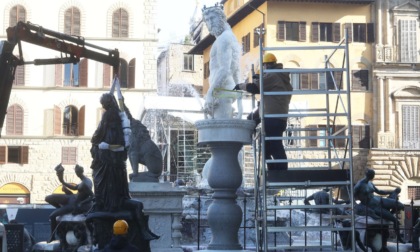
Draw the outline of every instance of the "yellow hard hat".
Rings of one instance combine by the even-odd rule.
[[[114,223],[113,228],[113,234],[116,235],[123,235],[127,234],[128,230],[128,223],[124,220],[118,220]]]
[[[263,63],[276,63],[277,61],[277,60],[274,54],[270,53],[266,53],[263,58]]]

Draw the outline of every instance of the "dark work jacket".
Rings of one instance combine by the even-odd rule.
[[[104,248],[103,252],[140,252],[140,250],[135,246],[129,243],[129,242],[124,236],[118,235],[114,235],[109,244]]]

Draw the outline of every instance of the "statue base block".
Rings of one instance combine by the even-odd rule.
[[[387,243],[389,236],[389,227],[392,226],[392,222],[383,220],[376,220],[370,217],[362,216],[357,216],[355,219],[355,230],[359,232],[361,241],[364,245],[368,247],[373,248],[377,251],[380,251],[387,248]]]

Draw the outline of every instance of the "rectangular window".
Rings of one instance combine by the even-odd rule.
[[[249,32],[246,36],[242,37],[242,42],[243,54],[248,53],[250,50],[250,34]]]
[[[297,22],[286,22],[286,40],[293,41],[299,41],[299,23]]]
[[[328,70],[324,73],[319,73],[319,79],[320,85],[319,83],[320,88],[318,89],[322,90],[326,90],[326,88],[329,90],[335,90],[336,88],[336,84],[338,88],[339,87],[341,86],[341,80],[342,72],[336,72],[328,71]]]
[[[77,148],[75,147],[62,147],[62,164],[69,165],[73,165],[77,163]]]
[[[289,41],[306,41],[306,22],[292,22],[278,21],[277,34],[277,40],[282,41],[288,40]]]
[[[318,75],[315,73],[301,73],[300,76],[300,89],[303,90],[318,90],[319,86]]]
[[[416,33],[417,27],[416,20],[399,20],[399,32],[400,36],[399,39],[400,61],[403,62],[411,63],[413,62],[417,62],[417,37]]]
[[[79,64],[65,64],[64,67],[64,81],[63,85],[69,87],[69,86],[74,87],[78,87],[79,85]]]
[[[402,108],[402,148],[411,149],[419,149],[420,147],[420,109],[420,105],[403,105]]]
[[[331,42],[333,41],[333,28],[332,23],[320,23],[319,26],[319,33],[320,31],[319,39],[320,41]]]
[[[368,125],[353,125],[352,128],[352,132],[353,132],[352,136],[352,140],[353,148],[370,148],[370,126]]]
[[[28,153],[29,147],[27,146],[0,146],[0,164],[12,163],[19,164],[28,164]]]
[[[186,71],[194,71],[194,55],[190,54],[184,54],[184,59],[183,70]]]
[[[420,198],[420,186],[408,186],[408,199],[417,200],[419,200]]]
[[[352,41],[354,42],[369,43],[373,43],[375,39],[374,34],[374,27],[373,23],[367,23],[369,24],[363,23],[353,23],[352,28]]]
[[[311,137],[317,136],[322,138],[315,139],[309,139],[307,143],[309,148],[310,147],[322,147],[333,146],[337,148],[340,148],[345,147],[346,141],[346,139],[342,138],[337,138],[329,140],[327,138],[323,138],[322,137],[330,135],[331,136],[345,136],[346,134],[346,130],[343,130],[345,126],[341,125],[334,125],[336,126],[330,125],[329,132],[331,133],[327,134],[327,125],[309,125],[307,128],[307,136],[313,136]]]
[[[368,91],[369,89],[369,70],[363,69],[361,70],[353,70],[352,73],[352,90],[355,91]]]

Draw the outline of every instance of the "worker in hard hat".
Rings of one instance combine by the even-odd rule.
[[[282,95],[268,95],[264,96],[264,114],[279,114],[283,116],[272,118],[265,118],[265,132],[267,137],[278,137],[282,136],[287,126],[287,115],[289,111],[289,105],[291,98],[291,94],[286,94]],[[268,72],[263,74],[263,84],[264,92],[289,92],[293,90],[290,80],[289,73],[283,72]],[[282,140],[267,140],[265,143],[265,156],[266,160],[272,159],[279,160],[286,160],[287,158],[285,150],[283,145]],[[283,69],[283,65],[281,63],[277,63],[277,59],[275,55],[271,53],[266,53],[263,57],[263,69]],[[236,85],[234,89],[237,90],[243,90],[255,94],[260,94],[259,86],[259,79],[254,79],[254,83],[245,83]],[[281,163],[268,163],[268,170],[287,170],[288,166],[286,161]]]
[[[124,220],[118,220],[114,223],[113,228],[113,236],[109,244],[106,245],[103,251],[104,252],[140,252],[139,248],[138,248],[130,243],[127,238],[128,231],[129,227],[127,222]]]

